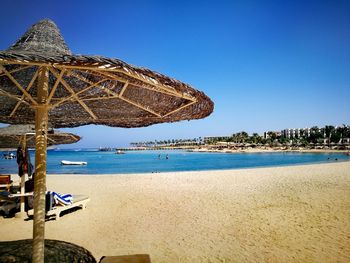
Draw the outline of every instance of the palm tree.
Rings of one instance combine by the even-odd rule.
[[[330,145],[332,133],[334,133],[335,129],[335,127],[333,126],[325,126],[324,131],[325,131],[325,135],[327,139],[328,143],[328,147],[330,147]]]
[[[251,137],[252,140],[251,141],[256,144],[257,143],[259,142],[260,137],[257,133],[253,133]]]
[[[319,139],[323,137],[323,134],[322,134],[320,129],[316,126],[312,126],[314,127],[311,127],[310,132],[310,136],[308,138],[309,142],[317,143]]]

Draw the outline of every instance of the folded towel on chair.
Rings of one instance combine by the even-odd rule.
[[[73,200],[73,196],[70,194],[60,194],[52,191],[48,191],[48,192],[53,198],[55,205],[63,205],[63,206],[72,204]]]

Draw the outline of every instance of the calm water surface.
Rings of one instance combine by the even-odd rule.
[[[282,166],[302,164],[321,163],[340,161],[349,161],[350,157],[343,153],[237,153],[233,154],[217,153],[196,153],[181,151],[144,151],[126,152],[126,154],[116,154],[113,152],[104,152],[88,150],[48,150],[47,171],[50,174],[57,174],[61,173],[68,174],[108,174],[113,173],[117,174],[126,173],[143,173],[160,172],[183,171],[215,170],[220,169],[232,169],[262,167]],[[0,158],[0,173],[17,173],[17,166],[16,159],[8,160]],[[61,160],[78,161],[85,161],[89,163],[85,166],[61,166]],[[30,151],[32,163],[34,164],[34,151]],[[165,159],[167,154],[170,159]],[[4,152],[0,152],[2,158]],[[160,154],[160,159],[157,158]]]

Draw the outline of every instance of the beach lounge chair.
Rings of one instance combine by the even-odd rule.
[[[55,220],[59,220],[62,212],[73,210],[75,208],[80,208],[85,209],[87,204],[90,200],[89,196],[83,195],[72,195],[73,199],[71,203],[63,205],[60,205],[52,206],[53,201],[51,199],[48,205],[47,203],[47,209],[46,216],[49,217],[55,216]],[[27,211],[28,215],[29,216],[33,216],[35,210],[31,209]]]
[[[88,196],[84,195],[73,195],[73,199],[72,203],[67,205],[61,206],[62,205],[55,206],[45,214],[48,216],[55,216],[55,220],[59,220],[60,216],[61,213],[65,211],[71,210],[74,208],[82,208],[83,210],[85,209],[87,204],[90,200],[90,199]]]
[[[8,216],[13,215],[16,213],[19,208],[19,201],[18,203],[16,199],[11,199],[4,195],[0,195],[0,215],[4,216]]]
[[[0,191],[1,191],[5,190],[9,192],[12,185],[11,175],[0,175]]]
[[[0,214],[3,215],[8,216],[11,214],[15,213],[15,212],[19,207],[19,205],[16,199],[9,198],[8,195],[10,194],[11,188],[13,185],[10,175],[0,175]]]

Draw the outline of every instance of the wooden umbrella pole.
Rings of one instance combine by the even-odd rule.
[[[35,166],[34,189],[34,212],[33,235],[33,250],[32,261],[35,263],[43,263],[44,261],[45,224],[45,202],[46,180],[47,133],[48,119],[48,110],[49,108],[47,104],[48,92],[48,84],[49,72],[47,67],[40,67],[38,77],[38,83],[37,92],[38,104],[35,108],[35,119],[36,141]]]
[[[26,214],[25,211],[25,197],[23,196],[21,196],[20,201],[20,211],[17,213],[15,215],[16,218],[24,218]],[[27,173],[25,173],[19,178],[21,179],[20,184],[20,189],[21,195],[24,195],[25,191],[25,181]],[[26,145],[26,134],[25,134],[21,136],[20,143],[22,147],[23,151],[25,151]],[[28,165],[30,165],[29,163]]]

